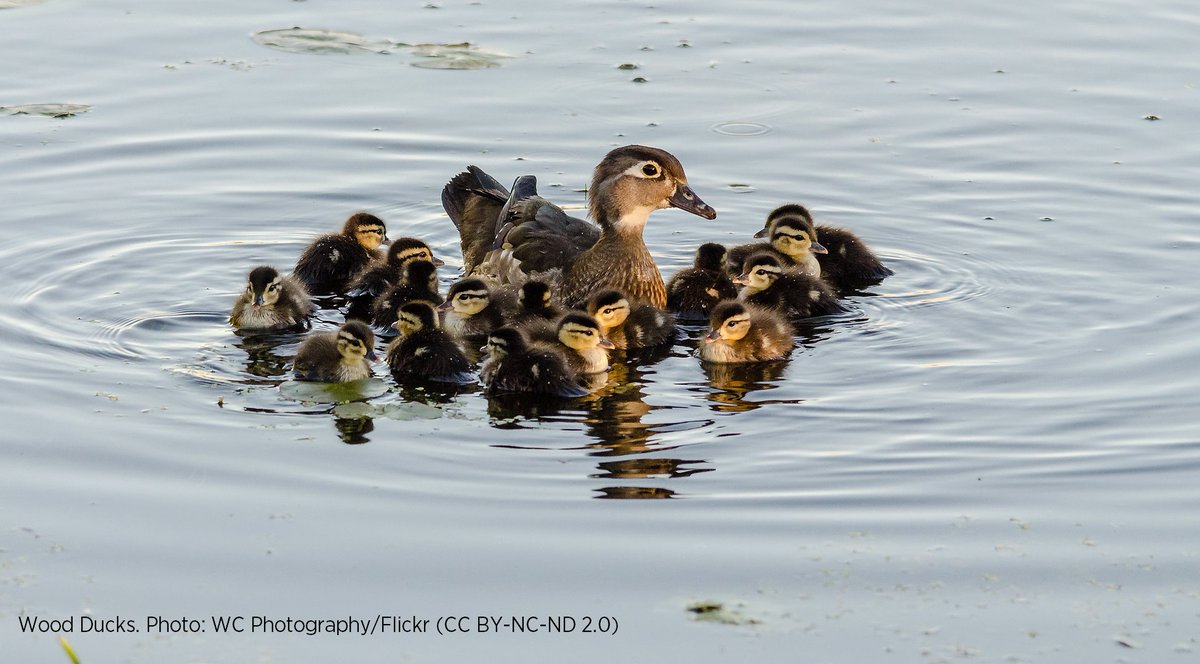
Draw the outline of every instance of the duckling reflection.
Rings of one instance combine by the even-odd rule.
[[[239,331],[234,333],[241,338],[233,345],[246,353],[245,374],[262,379],[249,378],[237,382],[250,385],[259,385],[276,386],[289,377],[289,366],[292,359],[290,354],[278,352],[281,346],[296,342],[303,337],[299,334],[267,335],[251,333],[247,334]]]
[[[693,468],[685,467],[692,464],[705,464],[705,460],[688,460],[664,458],[635,457],[635,458],[603,462],[597,465],[602,472],[592,475],[593,478],[633,479],[670,478],[674,479],[688,477],[694,474],[710,472],[716,469],[703,467]]]
[[[374,419],[368,416],[348,418],[334,416],[334,423],[340,439],[346,444],[353,445],[365,444],[371,440],[367,435],[374,431]]]
[[[711,386],[715,389],[707,394],[706,398],[712,402],[711,409],[720,412],[748,412],[773,403],[782,403],[778,400],[748,399],[751,394],[758,391],[776,389],[782,379],[790,360],[784,359],[768,362],[744,363],[717,363],[705,362],[701,365]],[[802,400],[789,400],[785,403],[802,403]]]
[[[676,497],[676,493],[669,489],[650,487],[624,486],[608,487],[595,490],[601,495],[593,496],[598,499],[670,499]]]

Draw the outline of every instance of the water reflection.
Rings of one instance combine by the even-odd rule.
[[[763,400],[750,401],[747,397],[755,391],[775,389],[782,378],[790,361],[785,359],[771,362],[736,364],[701,363],[711,389],[706,395],[706,399],[711,402],[710,409],[720,412],[749,412],[770,403],[780,403],[779,401]],[[799,403],[803,400],[789,400],[784,403]]]
[[[280,346],[297,343],[303,335],[257,334],[239,331],[234,333],[241,339],[233,345],[246,353],[244,372],[246,376],[261,379],[248,378],[238,382],[248,384],[277,386],[288,378],[292,355],[279,352]]]

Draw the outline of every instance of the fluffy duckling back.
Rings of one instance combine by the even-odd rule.
[[[246,288],[235,301],[229,320],[234,328],[245,331],[281,330],[305,327],[314,307],[306,289],[294,278],[280,275],[275,268],[268,266],[258,266],[249,273]]]
[[[681,270],[673,276],[667,285],[667,310],[683,320],[708,320],[713,306],[723,299],[734,299],[737,295],[737,289],[725,271],[724,266],[727,251],[723,245],[715,243],[707,243],[700,246],[697,252],[693,267]]]
[[[386,239],[386,226],[381,219],[371,213],[357,212],[346,221],[340,233],[323,235],[311,243],[300,256],[292,273],[313,293],[335,293],[345,291],[351,280],[373,261],[381,260],[380,246]]]
[[[670,314],[650,305],[633,302],[620,290],[611,289],[598,292],[588,302],[587,311],[598,322],[605,337],[614,344],[616,348],[632,350],[660,346],[674,339],[675,329],[674,317]]]
[[[736,363],[778,360],[788,357],[793,347],[792,329],[786,319],[771,310],[736,301],[724,301],[714,308],[710,321],[710,331],[704,339],[705,343],[699,349],[702,360],[715,363]]]
[[[300,346],[294,360],[294,373],[297,380],[328,382],[346,382],[369,378],[372,374],[370,362],[376,359],[373,348],[374,335],[370,327],[361,321],[349,321],[333,332],[311,334]]]
[[[789,270],[803,272],[814,277],[821,277],[822,269],[818,256],[827,253],[826,247],[817,241],[818,233],[806,208],[798,205],[787,206],[788,213],[775,215],[766,228],[754,237],[768,237],[768,241],[737,246],[730,250],[727,260],[727,268],[731,275],[739,274],[747,258],[755,254],[765,252],[771,253]]]
[[[383,328],[393,325],[397,319],[397,310],[400,305],[411,301],[422,300],[441,305],[443,299],[439,293],[436,267],[432,262],[425,260],[413,260],[406,263],[400,282],[377,298],[372,305],[372,321]]]
[[[611,150],[596,167],[588,193],[588,208],[599,229],[565,214],[561,208],[536,195],[535,181],[528,177],[519,179],[511,197],[494,179],[474,167],[452,179],[443,192],[443,205],[458,227],[470,268],[503,280],[515,277],[503,263],[515,261],[524,275],[542,274],[561,282],[561,299],[569,306],[579,306],[599,290],[618,287],[635,300],[663,307],[666,301],[665,285],[641,234],[652,211],[672,206],[712,220],[716,213],[690,189],[680,161],[664,150],[633,144]],[[500,251],[479,252],[482,243],[477,240],[491,232]],[[481,197],[487,201],[474,203],[470,197]]]
[[[859,290],[878,283],[894,272],[882,264],[866,244],[851,231],[837,227],[817,224],[814,229],[827,251],[816,256],[821,268],[821,276],[837,290],[844,293]],[[772,234],[772,227],[782,219],[802,213],[812,219],[805,207],[792,203],[781,206],[768,215],[765,226],[756,237]]]
[[[746,285],[739,297],[744,302],[774,310],[792,320],[832,314],[844,311],[836,292],[823,280],[799,271],[788,271],[772,253],[763,252],[751,256],[746,260],[743,271],[734,281]]]
[[[438,327],[438,317],[432,305],[423,301],[415,301],[400,305],[397,314],[398,318],[394,326],[401,334],[388,345],[386,360],[396,382],[406,383],[430,381],[463,384],[472,382],[471,365],[462,350],[451,336]]]
[[[491,290],[483,280],[476,278],[465,278],[451,285],[445,303],[438,308],[442,313],[442,327],[452,336],[457,339],[476,338],[483,337],[503,324],[503,315],[498,304],[493,301]]]
[[[589,392],[577,382],[577,377],[561,354],[551,349],[529,345],[521,332],[513,328],[503,327],[489,333],[487,345],[488,356],[481,365],[481,377],[486,386],[486,394],[512,392],[527,393],[570,398],[584,396]]]

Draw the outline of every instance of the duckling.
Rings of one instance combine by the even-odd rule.
[[[298,380],[328,382],[349,382],[370,377],[373,373],[369,362],[377,359],[373,349],[374,335],[369,326],[360,321],[348,321],[335,331],[310,335],[299,347],[294,360],[294,375]]]
[[[817,241],[818,236],[808,211],[802,206],[795,205],[791,214],[778,216],[769,223],[768,229],[755,237],[769,236],[769,242],[752,243],[735,247],[729,251],[726,264],[731,277],[740,274],[746,259],[752,255],[763,252],[771,253],[786,267],[790,270],[800,271],[814,277],[821,277],[821,264],[816,255],[828,253],[826,247]]]
[[[643,229],[652,211],[673,206],[711,220],[717,212],[701,200],[690,187],[679,160],[665,150],[632,144],[610,151],[596,167],[588,193],[588,210],[600,229],[567,215],[561,208],[536,195],[536,180],[530,176],[519,178],[512,193],[498,209],[503,187],[474,166],[456,177],[443,189],[443,205],[460,230],[469,271],[480,276],[489,275],[502,283],[520,281],[527,275],[539,275],[560,286],[561,300],[569,306],[580,306],[599,290],[619,287],[633,300],[662,308],[666,303],[666,292],[662,277],[643,239]],[[493,249],[482,253],[480,239],[494,233]]]
[[[388,345],[386,360],[395,379],[400,383],[429,381],[462,384],[472,382],[471,365],[462,350],[451,336],[438,327],[438,317],[432,305],[423,301],[413,301],[401,305],[398,310],[398,319],[393,325],[401,334]]]
[[[788,271],[772,253],[761,252],[746,259],[743,273],[733,281],[746,286],[738,298],[747,303],[772,309],[793,320],[838,313],[845,310],[838,301],[837,293],[822,279],[813,277],[801,271]]]
[[[723,268],[727,251],[723,245],[715,243],[707,243],[700,246],[697,252],[693,267],[681,270],[675,274],[667,284],[667,310],[684,320],[707,320],[714,305],[721,300],[737,298],[737,289]]]
[[[380,245],[387,240],[385,224],[379,217],[366,212],[358,212],[347,219],[340,233],[323,235],[311,243],[298,259],[293,275],[303,282],[310,291],[316,293],[334,293],[343,291],[354,277],[373,261],[381,260]]]
[[[674,339],[675,327],[674,317],[670,314],[650,305],[632,303],[620,290],[610,289],[598,293],[589,300],[587,310],[598,322],[605,337],[621,349],[635,349],[656,347]]]
[[[777,360],[787,358],[793,347],[792,329],[784,317],[772,310],[733,300],[726,300],[716,305],[710,318],[710,330],[699,350],[702,361],[717,363],[735,363]]]
[[[295,327],[304,328],[314,307],[307,291],[299,281],[290,276],[282,276],[275,268],[268,266],[258,266],[249,273],[246,288],[236,299],[228,321],[235,329],[248,331],[261,330],[282,330]]]
[[[411,260],[404,265],[401,280],[373,301],[372,306],[372,321],[383,328],[393,325],[397,319],[397,310],[400,305],[415,300],[425,300],[437,305],[442,303],[443,299],[438,292],[438,282],[435,264],[427,260]]]
[[[431,262],[436,266],[441,266],[445,263],[434,256],[427,244],[419,239],[410,237],[401,237],[392,242],[384,259],[372,263],[361,270],[350,283],[347,292],[348,298],[365,300],[368,304],[400,281],[403,275],[404,266],[415,260],[423,260]]]
[[[555,323],[563,314],[562,309],[554,303],[549,284],[541,280],[534,279],[523,283],[519,291],[517,307],[506,316],[506,324],[520,329],[532,338],[536,336],[554,336]]]
[[[578,377],[571,369],[561,353],[544,347],[531,346],[519,330],[509,327],[503,327],[492,331],[489,335],[486,347],[488,354],[481,367],[481,378],[486,386],[485,392],[490,395],[507,392],[519,392],[571,398],[584,396],[589,393],[577,381]]]
[[[816,256],[821,268],[821,276],[836,289],[844,293],[859,290],[878,283],[894,273],[891,269],[884,266],[862,240],[849,230],[827,225],[817,225],[814,229],[827,251]],[[781,206],[768,215],[765,226],[755,237],[760,237],[771,233],[771,226],[782,218],[802,214],[811,217],[802,205],[792,203]]]
[[[594,318],[581,312],[569,312],[558,323],[555,345],[565,356],[572,370],[579,374],[589,374],[605,372],[609,367],[609,358],[608,351],[616,347],[601,334],[600,326]]]
[[[503,325],[504,319],[500,306],[492,300],[491,291],[482,279],[466,277],[451,286],[445,302],[438,308],[442,315],[442,327],[455,338],[460,339],[485,336],[494,329]]]

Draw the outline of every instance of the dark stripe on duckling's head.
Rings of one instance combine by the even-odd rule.
[[[360,354],[374,361],[375,355],[373,350],[374,334],[370,327],[362,321],[353,320],[347,322],[340,327],[337,332],[339,351],[345,347],[353,350],[353,354]]]
[[[251,270],[248,276],[248,282],[256,292],[262,292],[268,285],[281,278],[279,272],[274,268],[270,266],[259,266]]]
[[[369,230],[378,229],[380,235],[386,236],[386,225],[378,216],[365,212],[357,212],[349,217],[345,223],[343,229],[343,234],[352,237],[360,230]]]
[[[707,270],[721,270],[724,262],[727,251],[723,245],[716,243],[705,243],[698,248],[694,264],[695,268]]]
[[[763,228],[755,233],[754,237],[759,238],[767,237],[773,231],[772,227],[778,220],[789,217],[799,218],[808,222],[811,227],[813,220],[812,215],[806,207],[802,205],[794,203],[788,203],[780,206],[768,214]]]
[[[483,297],[487,297],[490,291],[487,285],[483,280],[476,278],[466,278],[457,282],[451,286],[448,292],[447,299],[451,300],[460,293],[467,292],[478,295]]]
[[[414,331],[422,329],[432,329],[437,327],[437,316],[434,308],[429,302],[419,300],[406,303],[399,307],[397,325],[401,322],[407,323]]]
[[[514,328],[504,327],[492,331],[489,335],[486,348],[491,352],[506,355],[523,351],[527,345],[524,335],[518,330]]]
[[[441,265],[445,263],[434,257],[431,250],[426,243],[419,239],[411,237],[401,237],[393,241],[387,255],[387,264],[399,266],[415,260],[423,260],[432,262],[436,265]]]
[[[588,307],[588,311],[593,313],[603,307],[614,306],[623,300],[627,300],[625,294],[619,290],[613,289],[608,289],[600,292],[593,296],[590,301]]]
[[[704,341],[711,343],[721,339],[736,340],[744,337],[749,328],[750,320],[749,312],[742,303],[732,300],[726,300],[715,306],[710,317],[710,330]]]
[[[599,325],[592,316],[579,312],[569,312],[560,319],[558,326],[560,330],[566,327],[571,326],[582,328],[587,328],[599,331]]]

